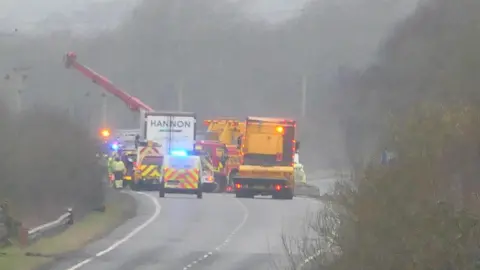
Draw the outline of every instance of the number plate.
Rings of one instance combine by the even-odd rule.
[[[167,181],[166,184],[173,185],[177,185],[181,182],[177,180],[170,180],[172,181]]]

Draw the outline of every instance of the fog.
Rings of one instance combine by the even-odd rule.
[[[111,79],[114,83],[158,110],[176,110],[180,88],[183,95],[182,105],[184,110],[197,112],[200,117],[260,115],[297,118],[300,122],[300,136],[304,143],[303,157],[312,166],[341,166],[346,162],[344,112],[352,108],[346,100],[351,98],[342,96],[347,87],[339,86],[339,78],[353,69],[357,72],[364,70],[377,60],[377,50],[397,23],[414,10],[417,1],[311,1],[303,6],[280,5],[278,1],[230,1],[218,0],[165,1],[145,0],[123,18],[119,25],[108,31],[101,26],[107,15],[96,8],[84,14],[98,20],[97,31],[90,32],[88,36],[64,29],[44,35],[31,35],[22,29],[0,37],[0,72],[7,74],[14,67],[28,67],[28,79],[22,84],[3,83],[4,95],[11,105],[16,104],[14,90],[21,88],[22,107],[29,108],[47,104],[62,109],[76,121],[84,124],[93,130],[99,128],[101,121],[101,90],[75,70],[66,70],[61,62],[64,52],[72,50],[77,52],[79,61]],[[112,127],[127,128],[138,125],[135,115],[113,97],[108,97],[108,122]],[[302,117],[302,78],[306,78],[307,99],[306,116]]]

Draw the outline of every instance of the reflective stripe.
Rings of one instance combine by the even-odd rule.
[[[142,177],[143,178],[151,179],[152,178],[156,178],[160,177],[160,174],[158,170],[158,165],[140,165],[140,169]]]
[[[192,169],[179,169],[179,170],[172,168],[168,168],[164,170],[163,178],[166,187],[185,189],[198,189],[200,180],[200,176],[198,170]],[[178,181],[178,183],[167,183],[170,181]]]

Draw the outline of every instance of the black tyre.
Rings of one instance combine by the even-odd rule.
[[[197,197],[198,199],[202,199],[203,197],[203,193],[200,188],[198,192],[197,190]]]
[[[286,198],[288,200],[292,200],[294,196],[294,191],[291,189],[289,190],[288,191]]]
[[[159,197],[161,198],[165,197],[165,193],[164,186],[163,184],[160,184],[159,191]]]
[[[215,181],[218,185],[218,187],[215,191],[218,193],[222,193],[225,192],[227,184],[227,177],[219,175],[216,175],[215,177]]]
[[[294,196],[293,194],[293,190],[289,189],[285,190],[284,190],[282,195],[281,198],[281,199],[288,200],[292,200]]]
[[[232,186],[234,185],[234,181],[233,181],[237,173],[234,171],[230,173],[228,177],[227,186]]]
[[[139,191],[140,189],[139,188],[139,184],[134,182],[132,182],[131,189],[134,191]]]

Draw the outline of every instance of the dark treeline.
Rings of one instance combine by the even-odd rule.
[[[468,0],[434,0],[424,2],[415,12],[394,29],[379,50],[376,58],[367,69],[343,69],[335,87],[329,88],[331,97],[336,101],[332,114],[339,118],[346,135],[346,149],[353,164],[358,166],[352,182],[354,187],[339,182],[334,192],[325,199],[326,209],[309,225],[328,245],[321,241],[318,246],[305,252],[307,258],[315,253],[316,259],[311,269],[463,269],[478,269],[479,208],[480,116],[480,92],[478,88],[480,68],[479,45],[480,38],[479,23],[480,2]],[[379,152],[385,148],[397,152],[397,158],[387,164],[379,164]],[[310,249],[300,245],[301,250]]]
[[[385,133],[392,117],[401,117],[413,107],[426,102],[440,102],[447,106],[458,102],[469,103],[477,107],[480,96],[478,91],[480,62],[478,51],[479,32],[475,30],[479,21],[476,15],[480,9],[480,2],[464,0],[458,1],[436,0],[423,2],[410,17],[398,24],[379,49],[376,61],[363,71],[344,69],[339,76],[338,84],[331,89],[336,100],[341,100],[334,115],[340,116],[342,125],[347,132],[346,145],[348,156],[356,162],[367,162],[374,150],[383,143]]]

